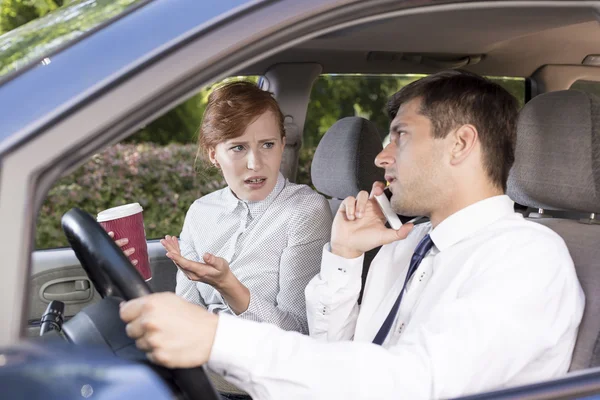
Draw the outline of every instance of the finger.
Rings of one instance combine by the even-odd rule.
[[[134,320],[127,324],[125,328],[127,336],[133,339],[138,339],[143,337],[147,332],[143,322],[144,317],[143,315],[138,318],[134,319]]]
[[[152,352],[148,352],[147,351],[146,356],[150,362],[152,362],[154,364],[158,364],[158,363],[154,357]]]
[[[133,266],[137,266],[138,262],[138,260],[136,259],[132,260],[131,261],[131,262]]]
[[[380,195],[384,193],[384,190],[386,186],[384,182],[377,181],[373,183],[371,192],[369,197],[373,197],[375,195]]]
[[[178,265],[182,270],[194,273],[201,277],[205,274],[206,267],[204,264],[192,261],[187,259],[176,253],[169,252],[165,255]]]
[[[165,237],[170,239],[164,239],[160,241],[163,246],[168,252],[181,254],[178,244],[175,242],[173,242],[172,237],[168,236]]]
[[[123,246],[128,244],[129,242],[128,238],[123,238],[115,241],[115,242],[119,247],[123,247]]]
[[[357,218],[361,218],[365,213],[366,206],[369,199],[369,193],[365,191],[361,191],[357,196],[356,205],[356,216]]]
[[[391,228],[386,228],[382,233],[381,241],[381,245],[389,244],[398,240],[405,239],[413,229],[414,225],[409,223],[402,225],[399,230],[389,229]]]
[[[203,256],[203,260],[209,265],[220,271],[222,271],[228,268],[229,267],[228,262],[224,259],[220,257],[215,256],[209,253],[205,253]]]
[[[128,257],[134,253],[135,253],[135,248],[130,248],[126,250],[124,250],[124,254]]]
[[[171,239],[171,246],[175,251],[180,252],[180,248],[178,238],[173,236]]]
[[[157,356],[157,351],[151,351],[153,352],[148,352],[147,351],[146,356],[150,362],[151,361],[153,364],[160,365],[166,367],[168,366],[163,362],[163,361],[162,357]]]
[[[121,303],[119,313],[121,318],[126,324],[134,320],[140,316],[147,301],[147,295],[136,299]]]
[[[161,239],[160,242],[163,247],[168,250],[168,251],[172,249],[171,242],[169,240],[165,239]]]
[[[111,231],[107,233],[109,234],[108,235],[112,238],[114,238],[114,233],[115,232]]]
[[[153,349],[149,342],[145,336],[143,336],[141,337],[135,341],[136,347],[141,350],[147,352],[152,350]]]
[[[342,202],[342,206],[340,206],[339,212],[343,212],[345,216],[348,220],[354,220],[355,218],[355,214],[356,200],[353,196],[349,196]]]

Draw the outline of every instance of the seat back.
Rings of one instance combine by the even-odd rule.
[[[318,191],[330,197],[329,202],[334,217],[344,197],[356,196],[359,191],[364,190],[370,192],[374,181],[384,181],[384,170],[374,165],[375,158],[383,149],[382,140],[375,125],[366,119],[358,117],[347,117],[338,121],[328,130],[319,143],[311,165],[311,175],[313,184]],[[362,286],[358,301],[361,301],[365,282],[371,262],[379,250],[379,247],[366,253],[363,261]]]
[[[526,104],[519,117],[515,163],[508,179],[508,195],[516,202],[540,211],[528,215],[535,217],[529,219],[550,227],[563,238],[573,259],[577,274],[586,298],[583,317],[573,355],[570,370],[577,370],[600,365],[600,347],[597,343],[600,336],[600,225],[594,213],[600,211],[600,98],[590,94],[574,91],[560,91],[539,95]],[[589,217],[581,219],[579,213]]]
[[[382,141],[375,125],[366,119],[358,117],[346,117],[336,122],[326,133],[317,146],[311,166],[311,176],[313,184],[318,191],[331,198],[330,203],[333,215],[335,214],[342,200],[349,196],[355,196],[361,190],[370,191],[373,183],[384,180],[384,171],[374,165],[375,157],[383,150]]]

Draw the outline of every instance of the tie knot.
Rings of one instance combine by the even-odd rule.
[[[414,252],[415,255],[419,255],[422,258],[426,255],[429,250],[433,247],[433,242],[429,234],[426,235],[426,236],[422,238],[420,242],[418,244]]]

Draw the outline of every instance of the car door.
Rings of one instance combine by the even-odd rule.
[[[27,319],[27,328],[26,333],[28,337],[39,336],[40,320],[49,303],[54,300],[62,301],[65,305],[64,317],[66,321],[88,305],[100,300],[100,296],[84,271],[73,251],[69,248],[56,248],[35,251],[32,256],[32,268],[29,283]],[[148,252],[152,273],[152,278],[149,282],[151,289],[156,292],[165,291],[174,291],[175,287],[176,266],[165,256],[165,252],[158,240],[148,240]]]

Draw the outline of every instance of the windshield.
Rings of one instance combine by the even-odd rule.
[[[68,5],[55,10],[41,18],[32,21],[20,27],[0,36],[0,79],[11,73],[45,57],[72,42],[86,33],[126,11],[134,5],[147,2],[147,0],[81,0],[72,2]]]

